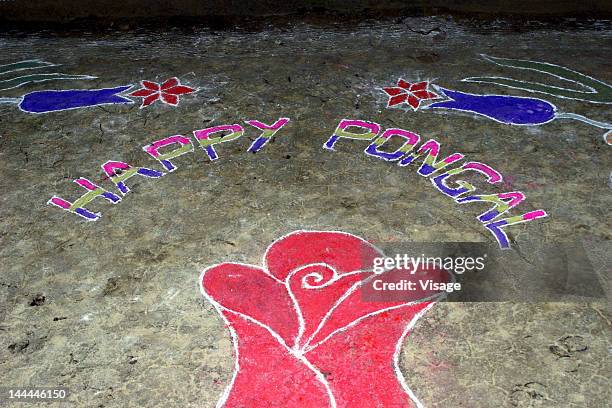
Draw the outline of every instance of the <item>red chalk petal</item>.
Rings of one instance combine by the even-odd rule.
[[[408,103],[412,108],[416,110],[419,106],[420,104],[419,99],[414,96],[410,95],[408,98]]]
[[[154,94],[152,93],[156,93],[157,92],[149,89],[144,88],[135,91],[129,94],[129,96],[140,97],[144,97]]]
[[[145,98],[142,105],[143,107],[148,106],[154,102],[159,99],[160,96],[159,93],[155,93]]]
[[[394,106],[405,102],[407,98],[407,95],[403,94],[404,95],[400,95],[392,97],[389,99],[388,106]]]
[[[166,93],[177,95],[186,94],[194,92],[195,89],[192,88],[187,86],[181,85],[177,86],[174,86],[165,90],[165,94]]]
[[[167,90],[167,89],[177,85],[179,84],[179,82],[178,78],[174,77],[172,77],[164,82],[161,86],[162,91],[163,90]]]
[[[409,89],[412,84],[411,83],[406,81],[402,79],[399,79],[397,85],[402,88],[407,89]]]
[[[347,296],[335,309],[327,319],[325,323],[310,342],[311,346],[323,340],[332,333],[369,314],[376,313],[388,308],[401,306],[413,302],[418,302],[439,294],[439,291],[423,290],[419,285],[419,281],[448,282],[450,277],[448,271],[432,269],[419,269],[412,274],[409,270],[396,269],[374,276],[369,277],[362,285]],[[375,279],[382,279],[388,282],[394,282],[402,280],[415,282],[415,289],[408,292],[399,292],[395,293],[375,291],[372,284]]]
[[[354,285],[371,274],[370,272],[357,273],[343,276],[331,283],[329,283],[334,277],[333,271],[321,265],[313,265],[300,270],[289,277],[289,285],[301,311],[304,319],[304,331],[299,342],[300,347],[305,345],[310,336],[314,333],[325,316],[336,302]],[[316,279],[317,275],[321,277],[317,283]]]
[[[438,95],[434,93],[426,91],[422,90],[424,91],[418,91],[412,92],[414,96],[420,99],[425,99],[423,100],[430,99],[434,99],[438,98]]]
[[[156,83],[151,81],[146,81],[146,80],[141,82],[144,87],[151,90],[158,91],[160,90],[159,84]]]
[[[424,82],[420,82],[414,83],[411,85],[409,90],[412,91],[410,92],[417,91],[426,90],[428,83],[427,81],[422,81]]]
[[[330,407],[330,399],[322,382],[316,377],[315,372],[302,362],[293,356],[283,347],[263,328],[245,320],[234,313],[225,313],[231,326],[236,332],[238,339],[238,363],[239,369],[226,402],[223,406],[228,408],[247,407],[294,408],[317,408]]]
[[[395,96],[397,95],[406,93],[407,92],[403,89],[398,87],[386,87],[388,88],[383,88],[384,92],[391,96]]]
[[[173,106],[177,106],[178,104],[178,96],[174,95],[164,92],[162,92],[162,100],[166,103]]]
[[[233,311],[245,314],[274,330],[288,344],[292,346],[298,331],[298,323],[294,305],[288,293],[284,284],[277,281],[261,269],[254,266],[230,263],[224,263],[213,267],[204,274],[202,284],[206,293],[222,306]]]
[[[283,281],[290,272],[310,264],[319,263],[324,263],[332,267],[340,274],[367,269],[371,270],[374,258],[382,255],[368,242],[358,237],[348,234],[336,232],[296,231],[278,240],[269,247],[265,255],[265,262],[270,273]]]

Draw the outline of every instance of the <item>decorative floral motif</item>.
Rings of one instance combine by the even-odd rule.
[[[430,82],[423,82],[411,83],[399,78],[397,87],[383,88],[384,92],[390,96],[387,107],[399,105],[406,103],[415,111],[421,108],[425,110],[433,109],[440,110],[450,110],[468,112],[487,117],[501,123],[512,125],[527,126],[543,125],[557,119],[568,119],[577,120],[607,131],[603,137],[606,144],[611,145],[612,124],[601,121],[597,121],[584,116],[573,113],[559,112],[554,104],[540,98],[517,96],[467,93],[449,89],[436,85],[432,85],[437,93],[429,91]],[[591,94],[598,94],[602,98],[600,103],[607,103],[606,88],[602,86],[598,91]],[[463,81],[480,82],[493,82],[486,78],[468,78]],[[440,99],[424,106],[420,103],[432,99]],[[526,69],[536,69],[531,67]]]
[[[400,78],[397,83],[397,87],[389,87],[383,88],[384,91],[390,98],[386,107],[390,107],[406,103],[415,111],[419,108],[422,102],[434,99],[439,99],[438,95],[428,90],[429,82],[425,81],[413,83],[408,82]]]
[[[130,104],[135,103],[123,94],[130,89],[133,85],[126,85],[108,88],[96,89],[73,89],[59,90],[51,89],[34,91],[19,97],[0,97],[0,105],[5,104],[15,105],[23,112],[39,114],[106,105],[121,104]],[[160,84],[150,81],[141,81],[142,88],[128,94],[129,97],[143,97],[141,108],[149,105],[160,99],[166,104],[173,106],[177,106],[179,102],[179,95],[194,93],[196,89],[181,84],[177,77],[173,77]],[[60,80],[92,79],[97,77],[86,75],[71,75],[59,73],[42,73],[38,72],[31,74],[0,80],[0,91],[16,88],[35,83]],[[18,72],[41,69],[56,66],[54,64],[36,59],[37,60],[27,60],[5,65],[0,65],[0,75],[12,74]]]
[[[172,106],[177,106],[179,102],[179,95],[188,94],[194,92],[196,89],[183,85],[181,85],[177,77],[173,77],[161,84],[154,82],[145,80],[141,81],[142,88],[130,93],[129,96],[138,97],[143,97],[141,108],[148,106],[160,99],[162,102]]]
[[[559,112],[556,106],[546,100],[530,97],[523,97],[504,95],[487,95],[471,94],[452,90],[436,86],[437,90],[446,97],[446,100],[428,105],[425,109],[442,109],[468,112],[487,117],[501,123],[513,125],[526,126],[542,125],[558,119],[569,119],[576,120],[607,131],[602,138],[609,145],[611,144],[610,137],[612,130],[612,123],[597,121],[578,114]]]
[[[433,291],[417,290],[411,299],[373,301],[366,297],[365,290],[372,286],[371,282],[387,273],[377,275],[372,272],[374,259],[383,255],[368,242],[354,235],[338,232],[296,231],[277,240],[266,251],[263,267],[236,263],[224,263],[207,268],[201,276],[201,286],[203,293],[224,318],[232,336],[235,353],[235,371],[231,381],[218,403],[218,407],[281,407],[285,408],[358,407],[414,407],[420,405],[408,387],[398,366],[400,347],[405,337],[419,318],[441,294]],[[450,281],[447,271],[428,270],[406,275],[407,279],[432,279],[439,282]]]

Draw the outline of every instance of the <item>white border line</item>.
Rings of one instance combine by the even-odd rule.
[[[574,80],[565,78],[561,76],[534,68],[519,67],[501,64],[490,58],[508,59],[509,58],[491,57],[485,54],[479,54],[483,59],[496,65],[507,68],[518,69],[532,71],[544,74],[569,82],[574,83],[591,91],[583,91],[535,82],[513,79],[515,78],[492,76],[487,76],[486,79],[499,79],[508,80],[525,84],[532,84],[560,90],[573,92],[583,94],[587,97],[591,95],[597,95],[599,92],[594,88]],[[612,104],[612,102],[602,102],[557,95],[547,92],[509,85],[497,84],[485,81],[471,79],[477,77],[469,77],[461,80],[462,82],[481,83],[506,87],[507,88],[521,90],[533,93],[540,93],[563,99],[579,100],[591,103],[602,104]],[[523,59],[512,59],[516,61],[535,63],[551,66],[552,67],[561,68],[584,77],[608,87],[612,86],[611,85],[590,76],[563,66],[550,63]]]
[[[0,73],[0,75],[4,75],[9,73],[27,70],[38,69],[52,67],[60,66],[62,64],[56,64],[41,60],[42,59],[36,58],[38,59],[32,59],[19,61],[12,63],[0,65],[0,71],[3,67],[7,67],[11,65],[22,64],[20,63],[36,62],[40,63],[45,64],[40,66],[34,67],[20,68],[14,69]]]

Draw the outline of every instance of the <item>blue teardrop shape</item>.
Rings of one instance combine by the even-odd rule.
[[[132,87],[128,85],[113,88],[109,88],[88,90],[49,90],[32,92],[24,95],[22,100],[19,104],[20,109],[27,112],[36,113],[41,113],[72,109],[110,104],[125,104],[132,103],[131,99],[116,95]]]
[[[459,92],[438,87],[438,89],[452,100],[441,102],[437,102],[428,106],[428,108],[438,108],[470,112],[485,116],[502,123],[518,125],[540,125],[551,121],[555,116],[555,106],[544,100],[535,98],[510,96],[504,95],[478,95]]]

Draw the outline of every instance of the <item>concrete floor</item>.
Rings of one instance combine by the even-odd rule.
[[[108,106],[38,115],[21,112],[12,105],[0,105],[0,342],[0,376],[6,386],[64,386],[70,388],[72,407],[214,407],[233,371],[232,346],[222,320],[199,292],[197,278],[204,267],[226,260],[258,264],[268,243],[296,229],[342,230],[375,242],[444,241],[495,242],[475,218],[481,207],[459,206],[438,192],[412,168],[401,168],[363,155],[364,142],[340,141],[334,153],[321,148],[342,117],[372,120],[386,127],[400,127],[441,141],[445,153],[458,151],[501,170],[509,184],[495,192],[521,190],[527,194],[526,209],[546,209],[549,217],[509,228],[515,249],[529,256],[529,242],[580,242],[607,290],[610,270],[610,148],[601,140],[602,130],[573,121],[555,121],[538,127],[514,127],[466,114],[407,112],[385,108],[387,98],[378,88],[391,85],[400,77],[410,80],[435,79],[436,83],[461,91],[536,96],[497,87],[459,82],[463,77],[509,73],[480,59],[479,53],[557,63],[610,83],[612,31],[607,21],[506,31],[503,20],[490,24],[460,23],[441,18],[412,19],[354,24],[275,26],[256,31],[138,32],[2,34],[0,64],[35,58],[62,64],[62,72],[96,75],[86,88],[110,87],[176,76],[199,92],[183,96],[177,108],[159,103],[149,106]],[[421,319],[402,351],[401,367],[413,390],[426,407],[604,407],[610,399],[610,310],[606,299],[567,299],[552,303],[441,303]],[[141,147],[158,139],[210,126],[254,119],[270,122],[284,115],[292,120],[259,154],[245,153],[257,133],[249,128],[244,138],[216,147],[221,159],[211,163],[201,149],[174,160],[177,170],[158,180],[130,180],[131,193],[115,206],[97,199],[88,208],[102,213],[102,219],[92,223],[46,203],[54,194],[72,200],[84,191],[70,181],[82,176],[111,189],[99,166],[108,160],[121,160],[136,166],[157,166]],[[545,97],[562,109],[610,122],[609,106]],[[0,96],[14,98],[32,90],[83,88],[84,81],[64,81],[10,90]]]

